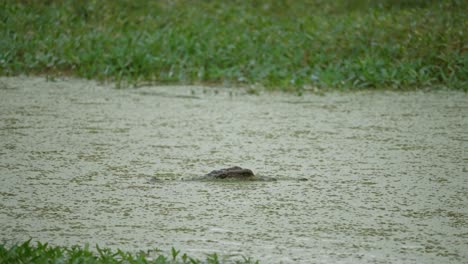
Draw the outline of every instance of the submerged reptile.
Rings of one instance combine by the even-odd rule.
[[[255,175],[252,170],[243,168],[236,166],[232,167],[218,170],[214,170],[209,173],[202,176],[195,177],[187,179],[181,179],[187,181],[277,181],[277,179],[272,177],[260,176]],[[154,177],[150,180],[155,182],[160,180]],[[301,178],[297,181],[308,181],[304,178]]]
[[[257,176],[254,174],[252,170],[243,168],[236,166],[232,167],[218,170],[214,170],[209,173],[204,175],[200,177],[195,177],[190,180],[204,181],[217,180],[222,180],[226,181],[226,180],[249,181],[276,181],[276,179],[271,177]]]

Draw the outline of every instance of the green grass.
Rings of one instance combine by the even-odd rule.
[[[37,1],[31,0],[5,0],[0,5],[0,75],[36,74],[69,75],[93,79],[115,81],[119,84],[137,84],[143,82],[168,83],[194,83],[250,86],[254,84],[274,89],[301,91],[310,87],[348,89],[412,89],[432,87],[444,87],[468,90],[468,43],[466,33],[468,26],[468,0],[335,0],[302,0],[210,1],[170,0],[164,1],[128,0],[92,0],[84,1],[62,0]]]
[[[32,263],[36,264],[65,263],[101,264],[114,263],[139,264],[200,264],[204,263],[211,264],[218,264],[223,263],[217,254],[212,254],[207,256],[206,260],[202,261],[188,256],[173,248],[168,256],[161,254],[151,254],[150,258],[148,254],[143,252],[135,254],[130,253],[119,250],[113,251],[109,249],[103,249],[97,246],[95,252],[91,251],[87,245],[83,248],[75,246],[69,248],[56,246],[52,246],[38,242],[35,246],[29,241],[9,247],[2,244],[0,246],[0,264]],[[258,264],[259,262],[244,258],[244,260],[235,262],[238,264]]]

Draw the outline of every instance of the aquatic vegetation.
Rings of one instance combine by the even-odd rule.
[[[120,250],[112,250],[96,246],[95,251],[90,250],[89,245],[83,247],[75,246],[69,247],[51,246],[47,243],[43,243],[37,242],[35,245],[29,240],[21,244],[17,244],[9,247],[0,243],[0,263],[126,263],[130,264],[135,263],[174,264],[200,264],[204,263],[211,264],[218,264],[223,263],[217,254],[208,255],[205,261],[203,261],[187,256],[187,254],[180,254],[180,251],[173,248],[172,249],[169,257],[160,253],[155,255],[143,252],[134,254]],[[238,264],[247,264],[260,263],[244,257],[243,261],[237,261]],[[158,249],[156,252],[160,252]]]
[[[197,250],[204,249],[219,253],[218,258],[240,254],[253,257],[265,263],[323,263],[465,263],[468,256],[464,234],[468,234],[468,208],[466,204],[466,129],[464,124],[468,94],[461,91],[328,93],[322,96],[305,93],[302,97],[281,93],[265,93],[259,96],[251,96],[232,89],[218,89],[220,94],[205,94],[204,87],[193,87],[169,86],[119,90],[96,86],[94,81],[58,78],[53,82],[38,77],[20,78],[0,77],[0,176],[1,238],[20,242],[27,234],[55,245],[69,245],[70,241],[89,241],[93,252],[95,243],[128,247],[135,251],[151,249],[156,246],[166,249],[164,258],[171,259],[171,246],[185,252],[174,254],[180,259],[183,253],[202,259],[207,257]],[[180,180],[198,176],[211,170],[236,164],[251,167],[258,176],[275,177],[277,182],[209,182]],[[178,96],[191,94],[204,97],[199,99]],[[151,176],[162,180],[150,183]]]
[[[229,1],[199,1],[195,3],[186,0],[164,1],[78,1],[56,0],[49,1],[7,0],[0,4],[0,75],[35,74],[57,75],[64,74],[103,80],[113,80],[120,84],[137,84],[143,82],[165,83],[169,82],[235,85],[258,85],[275,89],[293,90],[299,93],[306,89],[325,88],[388,88],[397,89],[439,86],[466,90],[468,86],[467,47],[466,35],[468,6],[464,0],[431,1],[410,0],[346,1],[299,0]]]

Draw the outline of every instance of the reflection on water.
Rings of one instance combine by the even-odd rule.
[[[150,87],[137,89],[117,90],[78,80],[48,82],[40,78],[0,78],[0,241],[22,241],[29,238],[58,245],[92,244],[135,251],[156,248],[168,250],[173,246],[199,258],[214,251],[235,260],[244,255],[270,263],[461,263],[468,258],[468,155],[468,95],[462,92],[446,91],[427,93],[361,92],[357,93],[297,96],[284,94],[247,95],[238,90],[191,87]],[[274,182],[187,182],[178,179],[205,174],[211,170],[234,165],[250,168],[260,175],[289,179],[308,178],[305,182],[282,180]],[[160,181],[149,181],[153,177],[164,179]]]

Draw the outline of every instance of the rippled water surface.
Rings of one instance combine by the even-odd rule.
[[[157,248],[168,250],[173,246],[193,256],[203,258],[206,253],[216,252],[231,261],[248,255],[265,263],[466,263],[468,255],[468,97],[466,93],[452,91],[430,92],[368,92],[298,96],[287,94],[248,95],[238,89],[191,87],[149,87],[119,90],[81,80],[62,80],[48,82],[43,78],[0,78],[0,240],[10,242],[23,241],[29,238],[58,245],[93,244],[133,251]],[[251,168],[256,174],[280,178],[275,182],[202,182],[184,181],[179,178],[202,175],[212,170],[235,165]],[[294,181],[302,177],[309,181]]]

